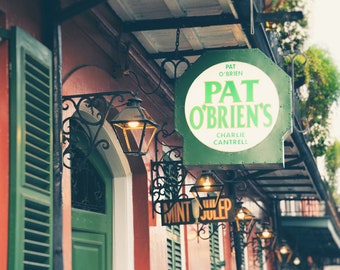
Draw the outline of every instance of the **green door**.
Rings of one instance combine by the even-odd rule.
[[[107,167],[98,154],[89,160],[85,158],[81,151],[78,151],[72,159],[74,169],[71,174],[72,196],[72,270],[105,270],[112,269],[112,177],[108,172]]]
[[[90,233],[79,231],[73,231],[72,240],[72,250],[73,258],[72,269],[81,269],[85,270],[98,269],[105,269],[105,249],[106,251],[105,242],[105,235],[103,234]]]

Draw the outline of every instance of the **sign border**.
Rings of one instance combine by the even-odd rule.
[[[175,87],[175,129],[184,138],[183,149],[183,164],[186,166],[204,166],[204,168],[216,169],[229,165],[233,166],[246,165],[256,168],[272,166],[284,166],[284,138],[292,132],[292,99],[291,80],[290,76],[286,73],[263,53],[258,49],[236,49],[238,50],[215,51],[208,52],[203,55],[177,80]],[[195,79],[204,71],[217,63],[236,61],[248,63],[257,67],[267,74],[272,80],[278,91],[280,105],[279,110],[278,118],[272,131],[263,141],[251,148],[240,152],[223,152],[212,149],[200,142],[192,133],[185,119],[185,101],[188,90]]]

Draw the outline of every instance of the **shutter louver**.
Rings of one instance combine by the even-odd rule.
[[[180,226],[178,225],[174,225],[172,226],[168,226],[167,229],[168,233],[167,244],[168,264],[168,269],[171,270],[178,270],[182,269],[182,258],[181,253],[180,232]]]
[[[50,168],[52,165],[50,161],[51,151],[51,134],[50,130],[51,126],[50,120],[51,116],[50,111],[50,98],[49,71],[45,66],[34,60],[30,55],[25,55],[25,64],[26,98],[25,102],[26,126],[25,150],[26,154],[26,184],[28,184],[42,192],[46,192],[50,197],[50,176],[51,170]]]
[[[217,230],[216,229],[217,224],[211,223],[213,224],[209,224],[210,236],[211,234],[209,246],[210,246],[210,260],[211,268],[212,270],[219,269],[220,269],[221,266],[220,261],[219,239],[219,231]]]
[[[41,204],[28,199],[25,199],[25,207],[24,244],[24,269],[50,269],[50,251],[51,247],[49,246],[50,240],[51,231],[50,224],[50,206]]]
[[[52,243],[53,235],[53,194],[52,125],[52,98],[51,91],[52,59],[50,51],[32,37],[19,28],[15,27],[11,30],[10,47],[11,51],[10,60],[11,64],[10,81],[10,114],[11,134],[10,147],[11,151],[10,176],[10,227],[9,246],[10,250],[9,265],[10,270],[28,269],[39,270],[52,269],[53,261],[53,247]]]

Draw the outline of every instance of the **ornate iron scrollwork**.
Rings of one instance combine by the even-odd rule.
[[[155,137],[156,161],[151,161],[152,176],[150,188],[150,193],[152,200],[152,205],[153,213],[162,214],[169,212],[174,204],[180,199],[189,198],[183,189],[185,185],[185,179],[188,172],[182,163],[181,154],[182,146],[170,146],[166,144],[161,140],[174,134],[174,131],[170,133],[164,129],[164,124],[162,128],[158,131]],[[162,211],[162,201],[169,200],[171,201],[170,207],[166,211]],[[159,152],[163,153],[159,158]]]
[[[111,116],[117,107],[125,106],[128,98],[136,96],[132,91],[117,91],[115,92],[108,92],[100,93],[65,96],[62,97],[63,115],[64,113],[62,133],[62,141],[64,146],[63,157],[63,165],[67,168],[71,169],[71,162],[77,147],[84,153],[84,159],[88,159],[91,154],[99,147],[103,149],[109,149],[109,142],[105,139],[100,137],[100,132],[106,120],[113,117]]]
[[[74,157],[72,161],[73,165],[74,165],[71,172],[71,176],[72,207],[74,208],[100,213],[106,213],[105,200],[106,200],[105,193],[105,183],[99,175],[96,169],[89,160],[83,158],[83,153],[79,150],[74,153]]]
[[[217,222],[212,222],[214,223],[201,224],[200,228],[198,224],[197,229],[197,235],[198,239],[207,240],[211,239],[211,238],[214,234],[218,232],[219,228],[223,228],[221,229],[224,230],[227,228],[226,223],[222,222],[216,223]]]
[[[255,238],[253,238],[251,244],[252,242],[252,250],[254,257],[253,265],[256,266],[257,266],[261,269],[263,269],[264,262],[263,259],[263,249],[261,241],[261,239],[257,237]]]

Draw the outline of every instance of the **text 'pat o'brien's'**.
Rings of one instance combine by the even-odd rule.
[[[265,94],[256,87],[259,83],[259,80],[242,80],[237,88],[234,81],[227,81],[223,84],[217,81],[209,81],[205,82],[205,99],[204,104],[192,107],[190,111],[189,121],[190,126],[194,129],[207,128],[207,129],[240,128],[268,127],[272,125],[273,119],[271,112],[271,104],[262,102],[256,103],[254,100],[254,94]],[[245,95],[240,95],[239,91],[245,91]]]

